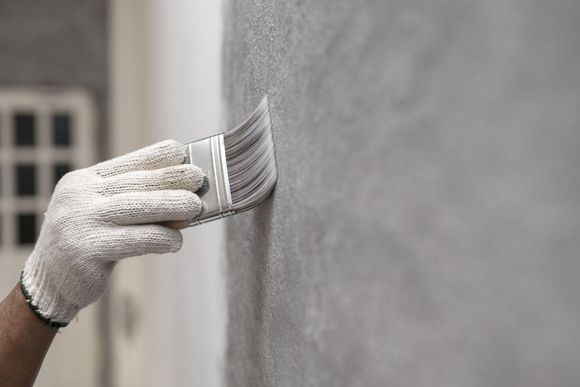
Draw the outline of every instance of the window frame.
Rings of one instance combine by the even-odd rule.
[[[73,170],[95,164],[97,151],[96,130],[96,114],[95,103],[89,91],[75,88],[0,87],[0,212],[1,216],[0,237],[0,259],[4,255],[28,255],[34,245],[18,245],[18,236],[17,214],[36,213],[36,235],[38,235],[44,214],[54,187],[54,167],[58,164],[70,164]],[[19,146],[15,144],[15,115],[23,112],[33,112],[35,119],[35,145]],[[16,164],[36,164],[36,194],[31,196],[18,196],[16,192]],[[68,146],[56,145],[53,141],[53,116],[62,113],[70,114],[70,142]]]

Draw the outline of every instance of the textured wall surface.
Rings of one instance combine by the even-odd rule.
[[[437,0],[335,1],[229,0],[226,6],[224,66],[225,88],[230,124],[243,118],[265,92],[271,96],[280,178],[273,199],[254,211],[229,220],[228,259],[229,312],[227,378],[230,386],[577,386],[580,382],[580,172],[580,1],[499,0],[483,1]]]

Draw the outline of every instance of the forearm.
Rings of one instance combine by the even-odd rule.
[[[8,387],[32,386],[45,356],[52,342],[57,330],[46,325],[38,318],[27,304],[19,283],[0,304],[0,377],[1,385]]]

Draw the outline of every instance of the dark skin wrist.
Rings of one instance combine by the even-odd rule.
[[[41,366],[45,356],[58,330],[45,325],[35,314],[26,302],[19,283],[17,285],[0,304],[0,385],[7,387],[17,387],[32,386]]]

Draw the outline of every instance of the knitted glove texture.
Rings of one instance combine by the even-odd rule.
[[[35,248],[25,264],[22,274],[21,284],[34,310],[46,321],[64,326],[75,317],[79,310],[97,300],[106,288],[110,274],[116,263],[123,258],[152,253],[177,252],[182,244],[182,234],[177,230],[163,226],[159,222],[190,220],[200,213],[202,203],[195,193],[201,185],[204,177],[202,170],[194,166],[182,164],[185,158],[185,147],[176,141],[168,140],[93,166],[66,174],[57,185],[50,201]]]

